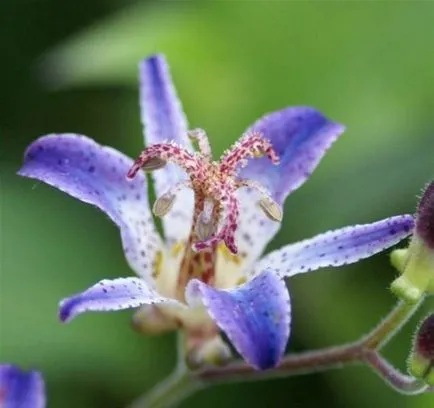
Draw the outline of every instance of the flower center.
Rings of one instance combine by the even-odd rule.
[[[142,152],[126,176],[132,179],[142,167],[147,171],[153,171],[164,167],[167,162],[175,163],[187,173],[188,179],[176,184],[156,200],[153,206],[153,212],[160,217],[165,216],[172,208],[178,192],[185,187],[193,189],[195,201],[192,227],[187,247],[181,265],[178,286],[183,288],[191,277],[197,277],[210,284],[213,283],[217,244],[222,240],[232,254],[237,254],[238,250],[235,241],[235,233],[237,228],[239,215],[239,203],[235,193],[239,188],[249,187],[257,190],[262,195],[258,205],[268,217],[275,221],[281,221],[282,215],[281,209],[264,187],[255,181],[238,178],[239,170],[246,165],[248,159],[266,156],[275,164],[279,164],[279,159],[270,142],[257,132],[246,134],[229,150],[224,153],[219,161],[214,161],[206,133],[202,130],[198,129],[189,132],[189,138],[197,143],[199,151],[192,153],[173,142],[151,145]]]

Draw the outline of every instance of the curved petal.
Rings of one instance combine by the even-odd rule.
[[[321,234],[309,239],[284,247],[269,254],[260,261],[255,269],[258,273],[264,268],[268,268],[276,272],[279,276],[287,277],[329,266],[339,266],[356,262],[362,259],[367,258],[396,244],[410,234],[414,226],[413,215],[402,215],[385,219],[374,223],[368,224],[351,226]]]
[[[0,365],[0,406],[7,408],[44,408],[46,404],[45,393],[45,385],[41,374],[36,371],[25,372],[12,365]]]
[[[140,102],[142,123],[144,127],[146,144],[150,145],[167,141],[172,141],[193,150],[187,135],[187,121],[176,93],[165,57],[161,55],[155,55],[143,60],[140,64]],[[193,208],[193,197],[191,191],[185,189],[179,192],[173,208],[162,220],[166,236],[171,244],[178,240],[187,238],[191,227]],[[164,168],[153,172],[157,197],[165,193],[178,182],[186,178],[182,171],[173,164],[167,164]]]
[[[217,324],[226,334],[236,349],[251,365],[260,370],[271,368],[277,365],[284,352],[289,337],[290,327],[290,308],[289,295],[285,283],[271,271],[265,271],[247,283],[235,289],[229,290],[221,290],[213,288],[198,280],[191,280],[186,289],[186,299],[192,307],[197,301],[201,300],[211,316]]]
[[[113,311],[139,307],[140,305],[169,304],[184,307],[186,307],[176,300],[161,296],[150,286],[143,280],[139,278],[119,278],[112,280],[103,280],[83,292],[72,296],[61,301],[59,305],[59,317],[61,321],[68,322],[80,314],[87,311]]]
[[[260,182],[271,192],[273,199],[282,204],[287,195],[302,185],[314,170],[325,153],[332,144],[344,131],[344,126],[331,121],[313,107],[290,107],[285,109],[269,114],[258,120],[248,131],[258,131],[266,138],[270,140],[274,149],[280,157],[280,165],[275,166],[266,158],[251,161],[241,172],[242,177],[256,180]]]
[[[305,182],[319,163],[324,154],[332,144],[344,131],[344,126],[331,121],[313,107],[290,107],[285,109],[266,115],[253,124],[248,131],[257,131],[270,140],[274,149],[280,157],[280,165],[273,165],[266,157],[252,160],[239,172],[242,178],[255,180],[261,183],[270,193],[274,200],[283,206],[286,197]],[[245,250],[251,253],[253,258],[257,259],[260,255],[269,241],[273,238],[279,228],[279,224],[266,218],[258,210],[256,205],[257,199],[256,192],[251,189],[240,190],[240,202],[241,208],[237,239],[240,252]]]
[[[68,134],[42,136],[29,146],[25,154],[24,164],[17,174],[42,181],[59,189],[84,202],[94,205],[106,213],[120,228],[125,255],[132,269],[145,279],[151,280],[152,268],[157,252],[161,247],[161,241],[155,229],[148,205],[146,176],[140,173],[132,182],[126,181],[126,174],[134,161],[112,148],[101,146],[85,136]]]

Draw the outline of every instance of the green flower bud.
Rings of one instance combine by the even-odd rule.
[[[390,289],[400,298],[409,303],[416,303],[426,294],[434,294],[434,182],[431,182],[426,189],[418,205],[414,231],[410,246],[406,249],[399,249],[392,252],[391,257],[391,263],[402,275],[393,282]]]
[[[421,379],[431,386],[434,386],[434,312],[424,320],[420,326],[415,336],[414,341],[413,350],[408,362],[408,370],[411,375],[416,378]]]

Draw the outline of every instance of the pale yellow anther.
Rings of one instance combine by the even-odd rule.
[[[153,212],[156,216],[160,217],[164,217],[171,209],[173,206],[176,196],[173,194],[165,194],[158,198],[154,203],[153,208]]]
[[[166,161],[160,158],[156,157],[154,157],[147,161],[142,165],[142,168],[146,171],[152,171],[157,170],[162,168],[166,165]]]
[[[265,197],[267,198],[261,198],[259,202],[258,203],[260,207],[268,218],[272,220],[272,221],[281,222],[283,216],[281,207],[273,200],[271,198]]]
[[[230,252],[230,251],[226,246],[224,243],[219,243],[218,246],[218,250],[221,255],[226,261],[231,262],[237,265],[241,265],[241,257]]]
[[[256,158],[260,158],[264,156],[264,153],[261,151],[253,151],[253,157]]]
[[[163,265],[163,254],[161,250],[158,250],[156,253],[153,265],[152,277],[155,279],[159,277],[162,271]]]
[[[237,286],[239,286],[245,284],[247,282],[247,278],[243,276],[244,277],[241,277],[237,280],[236,285]]]
[[[178,241],[172,246],[171,251],[171,256],[173,257],[177,257],[185,247],[185,243],[181,241]]]

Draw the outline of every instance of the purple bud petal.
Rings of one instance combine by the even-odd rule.
[[[419,329],[415,339],[415,346],[416,352],[425,358],[432,361],[434,364],[434,313],[433,313],[425,319]]]
[[[425,243],[429,248],[434,249],[434,182],[431,182],[426,188],[420,201],[418,205],[417,211],[416,230],[417,234],[423,239]]]

